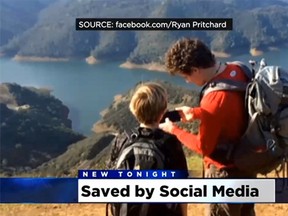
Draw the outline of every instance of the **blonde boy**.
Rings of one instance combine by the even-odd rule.
[[[149,137],[155,141],[155,143],[162,143],[162,145],[157,146],[166,158],[165,165],[165,169],[178,170],[187,170],[187,166],[185,156],[181,144],[176,137],[165,132],[158,128],[160,121],[167,109],[168,99],[167,92],[160,84],[152,82],[148,82],[143,84],[137,89],[133,95],[129,106],[130,110],[140,124],[138,130],[142,136],[146,136]],[[179,207],[170,210],[166,210],[166,214],[164,208],[165,204],[155,204],[151,205],[149,215],[168,215],[187,216],[187,204],[176,205]]]

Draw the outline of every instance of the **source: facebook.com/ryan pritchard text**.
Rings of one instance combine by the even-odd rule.
[[[233,20],[230,18],[211,18],[195,19],[191,18],[187,19],[165,19],[151,18],[143,19],[145,18],[137,19],[115,18],[108,18],[110,19],[102,18],[76,18],[76,30],[233,30]]]

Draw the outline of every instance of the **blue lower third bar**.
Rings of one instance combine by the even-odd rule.
[[[181,170],[79,170],[78,173],[78,178],[89,179],[184,179],[188,178],[189,173],[187,172],[189,171]]]
[[[77,189],[78,185],[78,178],[0,178],[0,187],[1,191],[0,196],[0,203],[78,203],[78,193]]]

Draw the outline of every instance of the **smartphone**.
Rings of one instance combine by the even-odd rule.
[[[170,111],[166,112],[160,122],[161,123],[165,122],[165,119],[168,118],[169,118],[170,121],[175,122],[179,122],[181,120],[181,116],[179,112],[180,111],[174,110],[172,111]]]

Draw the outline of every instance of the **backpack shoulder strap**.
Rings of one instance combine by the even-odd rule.
[[[202,97],[207,94],[214,91],[221,91],[225,90],[238,91],[245,91],[247,86],[247,84],[239,81],[237,81],[226,79],[219,79],[219,80],[208,83],[208,85],[204,86],[205,87],[201,90],[202,94]]]
[[[253,73],[253,71],[244,63],[240,61],[233,61],[231,62],[227,62],[227,64],[232,64],[236,65],[242,69],[242,70],[245,74],[249,80],[252,80],[254,76]]]
[[[211,92],[216,91],[230,90],[231,91],[246,91],[247,85],[248,84],[241,81],[239,81],[228,79],[219,79],[217,80],[213,80],[213,81],[206,84],[202,89],[200,93],[200,102],[203,97],[204,96]],[[227,62],[227,64],[232,64],[236,65],[241,68],[241,69],[245,74],[248,78],[250,80],[251,80],[253,76],[252,72],[249,68],[249,67],[244,64],[243,62],[239,61],[235,61],[231,62]]]
[[[130,132],[125,131],[121,134],[116,135],[112,142],[111,147],[110,153],[110,157],[107,162],[107,168],[111,169],[115,169],[115,164],[116,166],[117,162],[119,155],[121,155],[125,148],[133,143],[133,141],[137,136],[135,132],[133,131],[128,131]]]

